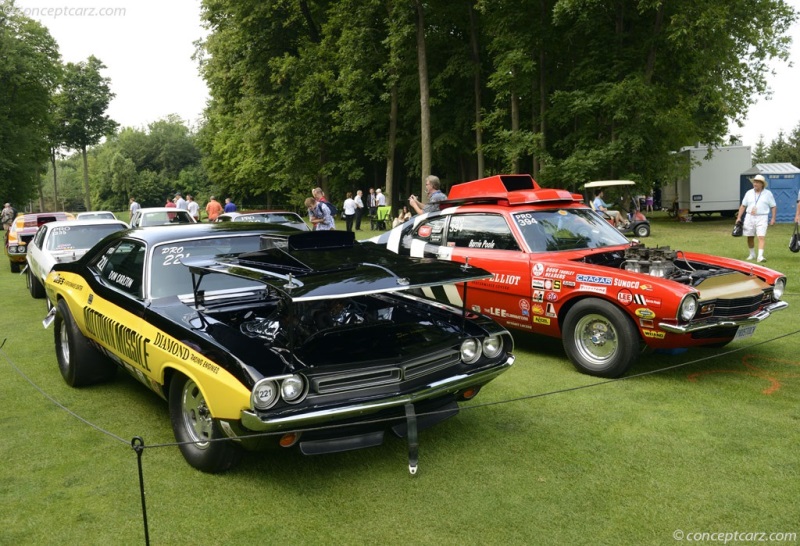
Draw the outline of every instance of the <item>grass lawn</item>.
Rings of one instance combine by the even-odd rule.
[[[646,354],[625,380],[604,382],[575,372],[557,341],[518,333],[516,366],[486,387],[457,417],[420,434],[420,473],[409,476],[405,441],[391,437],[376,449],[307,458],[294,451],[248,453],[238,468],[224,475],[207,475],[192,469],[173,446],[146,448],[142,456],[150,537],[153,544],[676,544],[673,533],[794,532],[793,545],[800,536],[800,370],[800,256],[787,251],[792,225],[778,225],[769,229],[766,253],[768,265],[787,274],[789,308],[761,324],[753,337],[718,350],[694,349],[679,355]],[[0,544],[141,544],[144,540],[136,454],[128,444],[137,435],[149,446],[173,442],[166,403],[124,374],[110,384],[78,390],[67,387],[57,370],[52,329],[42,329],[45,304],[28,296],[23,276],[11,274],[4,260],[0,272],[0,298],[6,310],[0,318],[0,369],[4,378],[0,383]],[[658,212],[653,219],[653,235],[644,243],[745,258],[745,240],[730,237],[732,220],[714,217],[681,224]],[[54,401],[114,436],[103,433],[56,405]]]

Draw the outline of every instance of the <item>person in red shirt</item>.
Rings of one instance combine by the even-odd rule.
[[[209,222],[215,222],[218,216],[223,212],[223,208],[217,200],[216,202],[215,196],[211,196],[210,199],[205,208],[208,218]]]

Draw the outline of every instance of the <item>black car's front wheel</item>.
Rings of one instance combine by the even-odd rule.
[[[577,303],[568,313],[564,321],[562,332],[563,346],[572,363],[580,372],[595,376],[613,378],[623,375],[637,359],[640,342],[637,330],[627,315],[615,305],[600,299],[586,299]]]
[[[89,343],[78,327],[65,301],[61,299],[57,305],[57,310],[54,321],[54,337],[57,360],[61,374],[67,384],[73,387],[79,387],[107,381],[113,378],[116,372],[116,366]]]
[[[241,448],[230,440],[225,440],[219,425],[213,418],[201,390],[193,380],[181,374],[177,374],[172,379],[169,390],[169,404],[171,421],[175,438],[180,444],[180,449],[184,457],[190,465],[204,472],[215,473],[226,471],[238,463],[242,455]]]

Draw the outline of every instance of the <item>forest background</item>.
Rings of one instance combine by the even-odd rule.
[[[722,145],[737,142],[737,135],[728,134],[729,121],[742,121],[758,95],[765,94],[769,60],[786,58],[790,39],[787,33],[797,14],[782,0],[692,1],[503,0],[404,2],[385,0],[295,1],[203,0],[203,17],[210,33],[197,45],[196,60],[210,90],[210,101],[198,128],[173,115],[142,128],[121,127],[104,114],[114,91],[100,59],[92,57],[81,63],[61,63],[57,45],[44,27],[23,15],[7,0],[0,4],[0,197],[31,209],[126,209],[129,196],[146,206],[159,206],[176,191],[195,194],[201,203],[210,195],[230,196],[243,206],[297,208],[313,186],[322,186],[334,201],[342,201],[346,192],[381,186],[396,204],[421,190],[421,180],[430,173],[440,176],[446,185],[501,172],[531,172],[543,186],[574,188],[592,179],[627,178],[638,181],[643,191],[679,175],[672,151],[698,143]],[[759,141],[753,150],[753,162],[800,162],[800,122],[790,134]]]

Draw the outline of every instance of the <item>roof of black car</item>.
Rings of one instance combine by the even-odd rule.
[[[185,240],[196,238],[231,235],[239,233],[263,233],[278,237],[287,237],[292,234],[301,233],[300,230],[279,224],[264,224],[227,222],[225,223],[208,223],[182,224],[131,229],[118,232],[113,236],[120,237],[127,237],[140,240],[150,245],[172,241]]]

